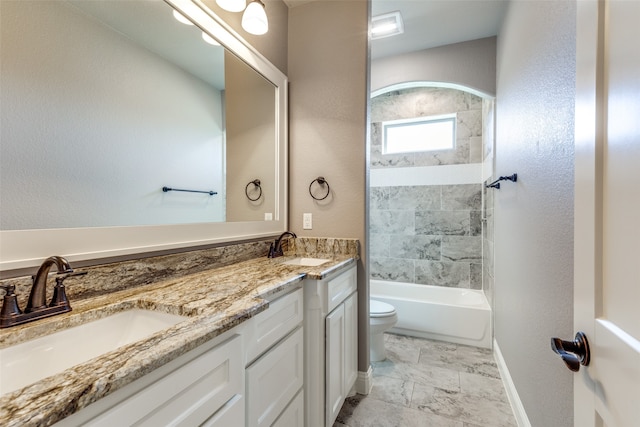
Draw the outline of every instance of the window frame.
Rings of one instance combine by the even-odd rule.
[[[382,139],[382,154],[385,155],[412,153],[424,153],[440,151],[450,151],[456,149],[457,125],[457,113],[452,113],[439,115],[423,116],[414,118],[384,121],[382,123],[381,135]],[[413,149],[389,152],[388,147],[387,131],[389,128],[439,123],[444,122],[451,122],[453,126],[451,136],[451,146],[443,148],[437,148]]]

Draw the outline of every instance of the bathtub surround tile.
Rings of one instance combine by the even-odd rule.
[[[406,260],[390,258],[372,258],[370,260],[370,276],[372,279],[385,280],[396,282],[414,283],[415,278],[414,267],[414,262],[411,260]]]
[[[370,209],[375,210],[382,210],[389,209],[389,200],[388,187],[370,187]]]
[[[371,252],[377,266],[371,269],[371,277],[378,279],[389,277],[393,282],[406,279],[412,283],[468,288],[481,288],[484,272],[479,274],[474,264],[482,264],[482,246],[470,239],[468,247],[457,246],[451,238],[444,258],[442,245],[446,236],[472,237],[481,239],[487,227],[482,218],[487,214],[482,202],[483,186],[479,183],[458,185],[420,185],[376,187],[371,189],[370,210],[370,231],[372,235],[389,235],[388,246],[373,249],[373,236]],[[491,137],[492,128],[483,124],[483,116],[493,112],[481,97],[465,92],[447,88],[424,87],[397,90],[372,98],[371,109],[372,125],[371,129],[370,168],[381,168],[429,166],[481,163],[483,158],[483,131]],[[383,121],[415,118],[456,113],[456,144],[454,149],[387,155],[383,153]],[[414,261],[414,270],[402,272],[398,270],[399,263],[388,258]],[[422,265],[423,261],[443,262],[454,260],[459,265]],[[440,239],[440,253],[437,252],[436,239]],[[408,264],[403,264],[401,268],[410,268]],[[406,216],[413,215],[413,222]]]
[[[425,284],[439,286],[463,288],[469,288],[470,284],[470,272],[469,263],[446,262],[424,261],[415,261],[415,283]]]
[[[483,290],[483,278],[482,263],[470,263],[470,288],[476,290]]]
[[[370,231],[374,233],[409,235],[415,234],[415,213],[411,210],[370,210]]]
[[[385,234],[375,233],[371,232],[369,238],[369,254],[371,258],[388,258],[390,255],[390,245],[391,235]]]
[[[476,136],[474,137],[470,137],[469,140],[470,151],[469,152],[469,163],[482,163],[484,153],[483,150],[483,142],[481,136]]]
[[[482,197],[481,184],[460,184],[456,185],[443,186],[442,191],[442,210],[480,210],[482,207]]]
[[[445,261],[450,261],[461,262],[465,261],[472,262],[480,262],[482,258],[482,240],[480,236],[443,236],[442,241],[442,259]]]
[[[388,353],[388,361],[374,363],[373,387],[381,389],[367,396],[357,395],[347,399],[333,427],[351,426],[384,426],[403,427],[430,426],[485,427],[516,427],[517,425],[496,368],[496,377],[467,372],[470,362],[496,367],[490,350],[437,341],[385,333],[387,349],[397,346],[399,351]],[[422,372],[417,368],[413,370],[407,367],[409,363],[400,361],[399,357],[410,349],[419,350],[421,356],[419,364],[432,369],[457,375],[459,379],[459,387],[444,387],[442,382],[425,380],[421,375],[415,372]],[[413,388],[409,394],[409,382],[414,382]],[[410,393],[409,407],[404,406]],[[461,360],[465,362],[457,365],[453,362]],[[395,369],[388,368],[395,365]]]
[[[422,185],[416,186],[396,186],[388,187],[388,207],[395,209],[401,206],[405,210],[439,210],[441,205],[441,186],[437,185],[433,186]]]
[[[393,257],[408,259],[437,260],[441,260],[441,238],[438,236],[399,236],[389,241],[389,255]]]
[[[482,230],[483,224],[481,215],[482,211],[477,210],[470,211],[470,236],[482,236]]]
[[[470,216],[468,211],[456,211],[452,212],[438,211],[417,211],[415,214],[415,234],[432,235],[457,235],[464,236],[469,235],[470,227]]]
[[[475,110],[461,111],[457,112],[456,134],[458,138],[482,137],[482,109],[475,109]]]

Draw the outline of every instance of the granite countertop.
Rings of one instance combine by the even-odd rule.
[[[185,321],[141,340],[127,345],[18,390],[0,396],[0,426],[48,426],[102,398],[243,322],[268,308],[269,299],[300,286],[304,277],[320,280],[355,263],[355,258],[348,255],[331,256],[331,261],[316,267],[283,265],[290,257],[272,259],[259,258],[130,289],[123,290],[71,303],[74,311],[0,331],[0,349],[5,347],[132,308],[143,308],[187,316]]]

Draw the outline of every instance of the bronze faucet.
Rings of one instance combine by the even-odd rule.
[[[285,236],[289,235],[294,238],[298,238],[294,232],[286,231],[280,235],[275,241],[275,242],[271,244],[269,249],[268,258],[273,258],[283,256],[282,241]]]
[[[71,311],[71,307],[65,293],[64,280],[72,276],[84,275],[88,272],[75,272],[65,258],[57,256],[53,256],[46,259],[39,268],[35,276],[32,276],[33,283],[28,302],[24,312],[20,310],[15,292],[15,285],[9,284],[0,286],[5,290],[5,294],[0,312],[0,329],[21,324],[62,313]],[[49,271],[53,264],[57,265],[58,275],[55,279],[56,283],[51,301],[47,306],[46,301],[46,284]]]

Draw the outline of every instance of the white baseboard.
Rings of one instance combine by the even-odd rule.
[[[358,371],[358,374],[355,385],[355,389],[358,394],[367,395],[369,394],[373,386],[372,375],[373,370],[371,364],[366,372]]]
[[[506,364],[496,340],[494,338],[493,345],[493,350],[495,359],[510,403],[515,416],[518,427],[532,427],[521,400],[520,399]]]

